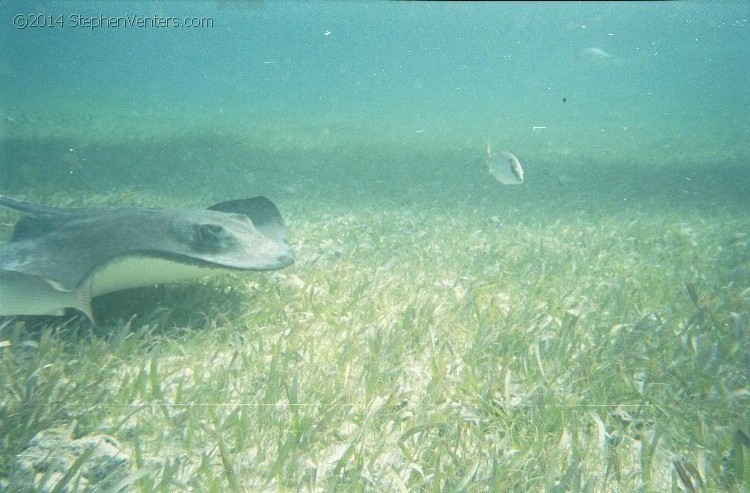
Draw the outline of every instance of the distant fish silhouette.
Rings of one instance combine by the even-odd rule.
[[[522,184],[524,180],[524,171],[518,159],[512,153],[505,151],[494,154],[492,153],[490,143],[487,146],[487,157],[486,164],[490,173],[500,183],[508,185],[513,185]]]
[[[593,47],[582,50],[581,54],[585,56],[590,58],[594,58],[603,59],[612,58],[612,55],[603,50],[599,48]]]

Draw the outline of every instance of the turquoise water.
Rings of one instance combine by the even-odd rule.
[[[750,278],[750,3],[654,3],[224,2],[124,2],[0,1],[0,194],[56,206],[147,205],[201,208],[221,201],[264,195],[279,205],[297,263],[281,271],[116,292],[92,300],[97,327],[71,309],[65,316],[2,318],[0,328],[0,491],[17,489],[41,434],[60,426],[80,439],[106,432],[122,442],[142,492],[177,486],[202,491],[228,491],[238,480],[250,490],[341,491],[628,491],[747,490]],[[523,185],[503,186],[487,172],[487,146],[516,155],[525,169]],[[52,477],[62,487],[74,457],[43,449],[31,491]],[[0,241],[8,241],[19,215],[1,209]]]
[[[436,198],[447,201],[482,200],[499,189],[482,167],[486,144],[516,153],[527,171],[525,190],[502,191],[543,207],[545,190],[560,198],[569,188],[584,195],[606,190],[593,206],[606,205],[615,183],[622,182],[629,196],[617,196],[618,201],[654,198],[654,192],[746,210],[748,193],[750,74],[747,65],[750,37],[748,4],[536,4],[196,2],[3,2],[0,6],[2,149],[0,188],[3,193],[47,195],[60,191],[75,197],[131,191],[189,203],[262,193],[301,202],[320,201],[350,207],[371,199],[375,204]],[[203,26],[185,28],[186,18]]]

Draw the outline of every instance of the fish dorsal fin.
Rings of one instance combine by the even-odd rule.
[[[258,196],[252,198],[228,201],[222,202],[208,207],[209,210],[239,214],[242,214],[248,217],[258,231],[265,236],[276,241],[285,242],[286,237],[285,227],[280,213],[274,204],[268,199],[262,196]]]

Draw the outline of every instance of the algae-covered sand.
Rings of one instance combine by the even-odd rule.
[[[298,261],[283,271],[127,291],[94,299],[95,328],[84,317],[2,319],[0,330],[0,489],[180,491],[545,491],[744,490],[750,478],[748,439],[750,270],[747,172],[738,157],[691,153],[695,160],[655,147],[622,157],[596,155],[564,145],[537,146],[518,137],[527,182],[519,187],[502,187],[482,167],[484,145],[481,139],[353,129],[281,124],[254,132],[255,137],[194,132],[154,140],[105,132],[106,138],[67,137],[77,145],[63,146],[20,127],[14,143],[36,140],[36,147],[10,146],[4,165],[5,193],[56,205],[132,204],[193,206],[262,193],[280,205]],[[62,188],[37,168],[8,168],[43,159],[71,181]],[[2,238],[7,239],[17,215],[2,210]],[[106,448],[86,448],[75,443],[106,443]]]

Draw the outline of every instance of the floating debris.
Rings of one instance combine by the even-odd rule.
[[[499,182],[506,185],[513,185],[522,184],[524,180],[524,171],[518,159],[510,152],[504,151],[493,155],[490,144],[487,145],[487,159],[486,163],[489,171],[496,179]]]

